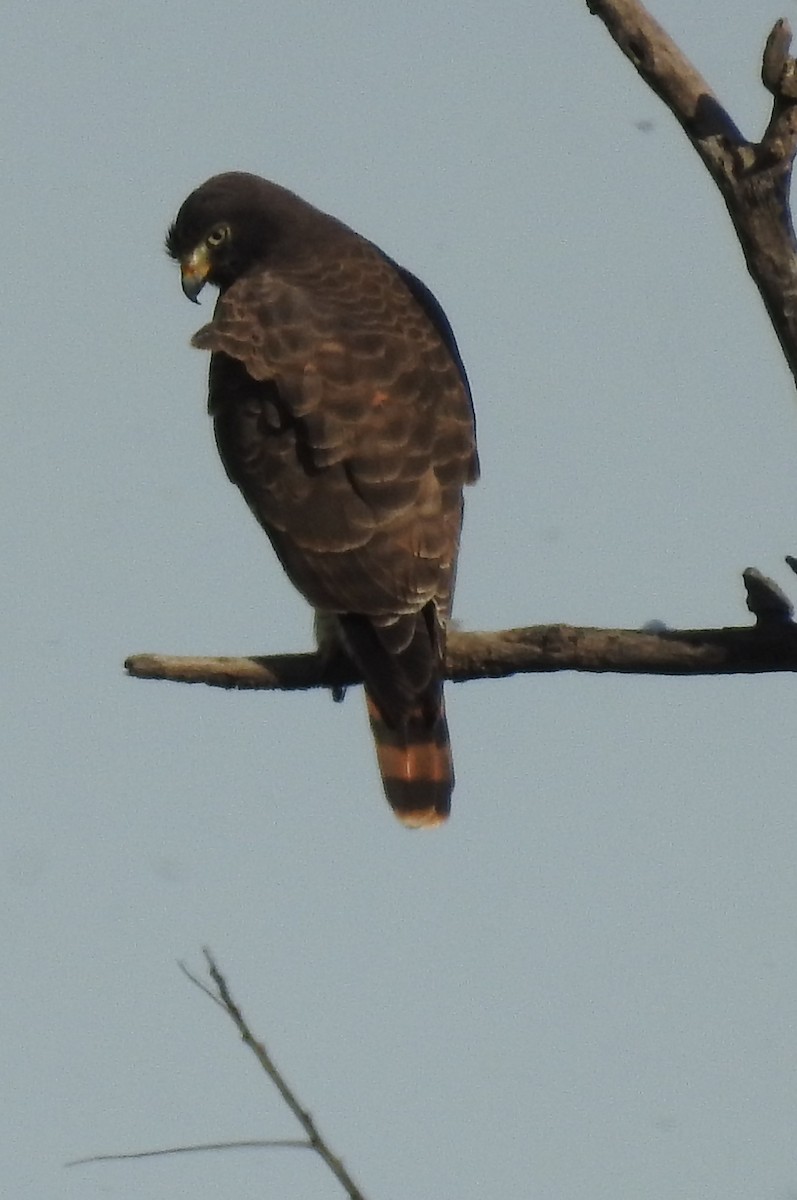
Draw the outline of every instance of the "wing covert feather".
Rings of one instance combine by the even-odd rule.
[[[287,275],[266,271],[242,278],[219,299],[213,321],[196,334],[192,344],[211,351],[210,402],[219,449],[228,472],[269,534],[293,581],[318,608],[379,614],[418,611],[431,599],[447,613],[461,517],[461,487],[473,474],[474,438],[469,394],[457,367],[434,328],[389,262],[362,243],[347,270],[324,270],[315,263]]]

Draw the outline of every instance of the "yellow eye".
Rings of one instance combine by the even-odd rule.
[[[216,226],[207,236],[206,241],[207,245],[214,248],[218,246],[228,238],[230,231],[228,226],[224,225]]]

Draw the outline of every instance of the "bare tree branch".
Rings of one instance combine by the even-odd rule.
[[[305,1132],[306,1137],[301,1139],[256,1139],[197,1144],[127,1153],[103,1154],[73,1160],[65,1164],[69,1167],[104,1162],[138,1159],[217,1150],[252,1148],[279,1148],[312,1150],[321,1158],[343,1188],[350,1200],[366,1200],[365,1196],[356,1185],[340,1159],[332,1151],[320,1133],[311,1114],[302,1107],[295,1094],[275,1064],[264,1044],[254,1037],[240,1009],[232,997],[225,979],[206,947],[204,951],[210,977],[216,991],[195,976],[181,963],[180,968],[189,980],[231,1017],[245,1044],[252,1050],[258,1061]]]
[[[588,9],[602,20],[615,41],[645,81],[676,117],[720,190],[739,239],[750,275],[758,288],[793,375],[797,381],[797,247],[789,207],[789,195],[793,163],[797,147],[797,68],[790,54],[791,32],[788,21],[778,20],[767,39],[762,66],[762,82],[773,97],[772,115],[759,143],[747,142],[702,76],[638,0],[587,0]]]
[[[251,1148],[275,1148],[308,1149],[313,1148],[306,1139],[256,1139],[227,1142],[205,1143],[134,1152],[95,1155],[72,1160],[63,1165],[71,1167],[103,1162],[120,1161],[210,1151]]]
[[[546,625],[484,633],[452,635],[444,677],[454,681],[503,678],[520,673],[548,673],[568,670],[592,673],[680,675],[746,674],[797,671],[797,635],[793,626],[688,630],[632,630]],[[290,655],[238,657],[203,657],[142,654],[131,656],[124,665],[132,677],[204,684],[225,689],[290,691],[349,686],[362,682],[355,669],[330,671],[324,659],[314,652]]]
[[[238,1006],[232,998],[227,983],[209,951],[204,950],[210,976],[217,989],[218,997],[236,1026],[245,1044],[252,1050],[261,1066],[279,1092],[283,1100],[307,1134],[307,1145],[318,1154],[341,1185],[351,1200],[367,1200],[354,1182],[340,1159],[332,1151],[320,1133],[311,1114],[301,1106],[295,1094],[275,1064],[263,1043],[255,1038]]]
[[[467,633],[454,630],[449,633],[445,677],[454,681],[503,678],[519,673],[546,673],[569,670],[593,673],[686,675],[745,674],[797,671],[797,626],[791,621],[792,605],[779,586],[752,567],[743,572],[748,608],[756,617],[756,626],[687,630],[652,627],[640,630],[583,628],[559,624],[497,631]],[[228,657],[185,657],[151,654],[132,655],[124,664],[130,676],[245,690],[306,690],[314,688],[342,689],[362,681],[353,665],[341,657],[332,661],[316,653],[284,655]]]

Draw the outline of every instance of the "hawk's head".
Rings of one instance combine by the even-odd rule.
[[[314,208],[286,189],[252,174],[240,172],[229,172],[212,177],[187,197],[166,235],[166,252],[180,264],[183,292],[195,303],[206,281],[224,290],[249,270],[265,266],[278,253],[301,245],[304,234],[318,222],[328,220]]]

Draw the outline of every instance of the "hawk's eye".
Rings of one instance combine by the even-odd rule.
[[[218,246],[226,240],[229,236],[230,231],[228,226],[224,225],[216,226],[207,236],[206,241],[207,245],[214,248]]]

